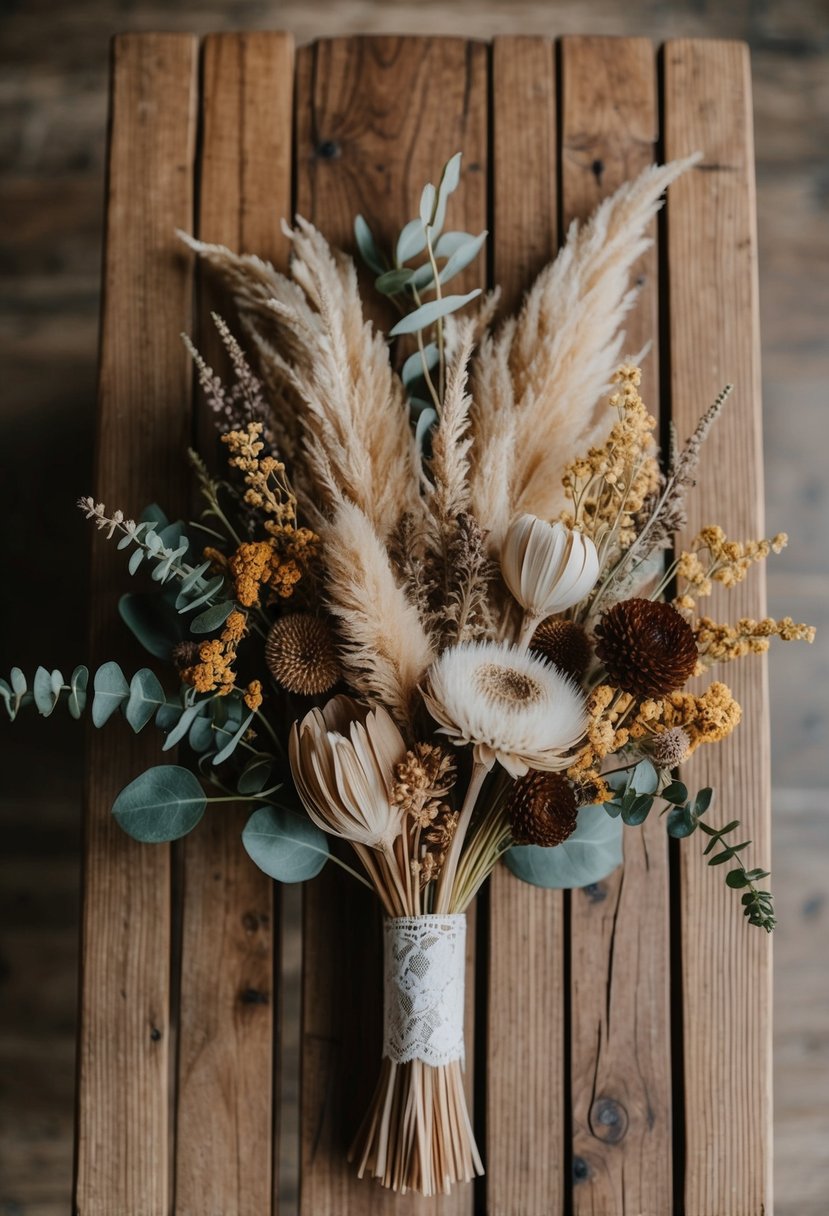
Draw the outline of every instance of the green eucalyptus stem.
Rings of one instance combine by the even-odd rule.
[[[439,361],[438,391],[441,404],[445,394],[445,343],[443,318],[439,317],[436,323],[436,330]],[[435,300],[442,300],[442,294],[439,273],[432,243],[431,227],[427,225],[425,230],[426,234],[427,250],[434,280]]]
[[[425,353],[425,348],[423,340],[423,330],[417,330],[415,335],[423,367],[424,379],[431,396],[437,412],[440,413],[442,406],[442,402],[441,397],[432,379]],[[412,291],[416,305],[420,307],[423,302],[416,288],[412,287]]]

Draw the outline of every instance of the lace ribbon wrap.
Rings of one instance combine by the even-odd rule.
[[[417,1059],[435,1068],[464,1058],[464,1003],[466,915],[426,915],[410,918],[388,918],[384,924],[384,1030],[383,1055],[397,1064]]]

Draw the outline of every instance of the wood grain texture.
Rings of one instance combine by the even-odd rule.
[[[147,501],[164,501],[172,511],[185,510],[183,452],[190,435],[190,385],[188,362],[177,335],[190,319],[192,267],[177,245],[173,229],[193,223],[193,163],[196,123],[197,44],[191,35],[121,37],[114,43],[97,459],[95,497],[136,517]],[[148,734],[136,738],[120,723],[108,725],[106,736],[90,733],[86,809],[75,1209],[82,1216],[110,1216],[114,1212],[164,1213],[169,1205],[170,930],[169,847],[141,845],[129,839],[113,821],[110,809],[117,790],[160,758],[157,738]],[[93,548],[90,632],[92,661],[116,658],[132,669],[145,663],[147,657],[125,643],[115,601],[128,582],[123,555],[99,538]]]
[[[570,893],[571,981],[570,992],[574,1202],[576,1216],[606,1216],[632,1211],[648,1216],[663,1216],[671,1206],[671,1096],[668,855],[664,822],[654,815],[640,829],[625,831],[625,866],[598,885]],[[576,36],[562,40],[562,201],[564,227],[574,218],[587,219],[601,200],[657,159],[658,124],[655,51],[649,40]],[[632,269],[631,279],[639,284],[638,301],[625,321],[626,351],[635,354],[651,343],[643,365],[642,394],[650,411],[659,418],[659,343],[657,255],[652,246]]]
[[[561,1211],[564,1193],[564,954],[562,894],[524,885],[500,865],[492,876],[490,891],[487,1033],[486,1120],[487,1211],[494,1216],[544,1216]],[[501,38],[494,42],[492,58],[492,192],[494,213],[490,220],[494,283],[502,287],[504,311],[512,312],[537,273],[554,257],[558,243],[557,192],[556,76],[553,43],[545,39]]]
[[[753,134],[748,49],[741,43],[681,40],[667,43],[664,50],[664,119],[666,156],[676,157],[701,149],[705,160],[670,189],[667,216],[670,304],[672,413],[682,440],[691,432],[699,416],[726,382],[734,382],[735,391],[707,444],[697,488],[690,498],[686,540],[705,524],[716,521],[736,538],[756,537],[764,532]],[[770,1071],[771,947],[764,932],[745,926],[737,898],[701,860],[702,842],[694,837],[681,848],[685,1181],[685,1209],[696,1216],[755,1216],[772,1211],[770,1164]],[[766,662],[750,657],[721,672],[743,707],[743,723],[728,743],[701,749],[683,775],[691,787],[714,785],[718,800],[708,817],[713,824],[739,817],[752,844],[750,864],[767,866],[770,850],[768,704]],[[715,619],[760,618],[766,609],[763,569],[755,568],[745,583],[705,605]]]
[[[362,211],[385,247],[416,208],[424,182],[436,179],[444,162],[458,149],[464,150],[463,180],[451,203],[450,226],[478,231],[486,225],[487,104],[487,47],[457,39],[388,38],[326,40],[299,52],[297,62],[296,210],[321,227],[331,243],[353,249],[352,225],[354,214]],[[398,1198],[368,1180],[357,1180],[344,1155],[363,1115],[379,1069],[381,993],[380,976],[380,920],[377,904],[330,868],[305,891],[301,1118],[300,1209],[303,1216],[336,1213],[456,1216],[472,1212],[473,1188],[460,1186],[449,1199]],[[482,270],[476,265],[458,283],[481,282]],[[472,1062],[472,1022],[467,1018],[467,1060]],[[471,1012],[472,974],[467,975],[468,1008]],[[373,298],[369,279],[366,297]],[[384,320],[380,307],[373,314]]]
[[[273,1190],[274,1129],[273,1048],[279,989],[274,947],[278,926],[278,900],[273,883],[253,864],[241,846],[240,834],[250,808],[216,807],[183,843],[183,895],[176,1157],[176,1211],[179,1216],[199,1216],[213,1210],[227,1216],[257,1216],[270,1210]],[[283,267],[287,262],[287,241],[279,226],[291,209],[293,42],[286,34],[264,33],[210,36],[203,47],[202,114],[198,232],[201,239],[259,255]],[[227,316],[224,305],[202,280],[198,313],[199,345],[212,367],[226,371],[209,312],[214,307]],[[205,450],[216,434],[215,421],[199,396],[197,412]]]

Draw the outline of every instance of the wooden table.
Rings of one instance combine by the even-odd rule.
[[[647,40],[601,38],[465,40],[373,37],[322,41],[295,51],[289,36],[267,34],[129,35],[114,41],[96,496],[133,514],[152,499],[186,513],[189,495],[182,451],[204,427],[180,330],[203,334],[211,294],[173,234],[176,226],[284,265],[288,250],[279,222],[296,210],[349,249],[353,214],[361,210],[384,237],[413,213],[420,188],[455,150],[464,150],[463,182],[453,200],[453,226],[490,230],[488,275],[513,307],[535,272],[555,253],[564,227],[649,162],[703,150],[704,160],[674,186],[639,271],[640,295],[627,330],[631,352],[653,343],[644,378],[646,400],[685,437],[726,380],[737,388],[709,446],[687,530],[718,519],[735,536],[762,534],[762,478],[753,150],[748,52],[740,42],[678,40],[656,50]],[[376,914],[328,872],[304,890],[299,1212],[304,1216],[436,1215],[770,1216],[770,945],[765,935],[742,924],[736,897],[702,864],[696,838],[674,852],[656,818],[626,836],[625,868],[600,885],[566,895],[532,889],[500,871],[477,909],[469,1033],[474,1111],[489,1170],[484,1181],[438,1201],[398,1199],[353,1178],[343,1154],[379,1063]],[[281,892],[247,861],[235,812],[209,816],[180,847],[137,845],[120,832],[109,812],[116,791],[159,756],[158,738],[110,729],[89,739],[75,1204],[78,1216],[261,1216],[277,1209]],[[689,766],[689,781],[716,785],[722,812],[747,824],[760,863],[769,852],[767,688],[760,662],[727,673],[745,712],[739,733]],[[93,548],[93,656],[140,665],[116,619],[115,598],[126,585],[124,565],[103,541]],[[730,615],[762,616],[764,587],[758,575],[729,595]]]

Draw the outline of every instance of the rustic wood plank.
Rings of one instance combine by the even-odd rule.
[[[570,894],[571,972],[571,1079],[572,1083],[574,1212],[580,1215],[634,1212],[663,1216],[671,1206],[671,1095],[668,854],[664,823],[656,815],[640,828],[625,832],[625,866],[602,883]],[[562,41],[562,203],[565,226],[574,218],[586,219],[601,200],[656,159],[657,114],[655,50],[649,40],[575,36]],[[636,308],[626,317],[626,351],[633,355],[652,344],[643,366],[642,394],[650,410],[659,417],[658,382],[659,323],[656,249],[652,246],[633,269],[632,279],[640,284]]]
[[[563,900],[560,892],[545,891],[520,882],[502,866],[492,876],[490,891],[486,1103],[486,1206],[493,1216],[544,1216],[561,1211],[564,1194],[564,967]],[[554,46],[549,40],[505,37],[494,40],[492,60],[492,232],[493,282],[501,287],[504,310],[512,312],[537,273],[554,257],[558,244],[556,86]]]
[[[184,841],[182,942],[176,1157],[176,1213],[191,1216],[217,1210],[228,1216],[265,1213],[272,1208],[274,1144],[273,1040],[279,991],[278,975],[274,975],[274,942],[278,927],[278,900],[273,883],[249,860],[239,841],[248,808],[220,809]],[[279,223],[290,215],[293,108],[293,42],[289,34],[221,34],[207,38],[203,49],[202,120],[198,232],[201,239],[259,255],[281,265],[287,264],[287,242]],[[198,316],[200,346],[212,367],[226,370],[209,312],[214,307],[226,316],[225,303],[202,287]],[[215,442],[215,422],[201,399],[196,407],[206,450]]]
[[[196,122],[197,42],[187,34],[119,37],[114,44],[101,353],[96,497],[135,516],[149,500],[164,501],[173,511],[185,509],[182,454],[190,435],[190,384],[188,362],[177,334],[190,318],[192,269],[173,235],[176,224],[188,228],[193,222],[193,164]],[[161,1213],[169,1207],[169,1066],[170,874],[168,846],[137,845],[119,829],[109,813],[116,791],[159,758],[158,738],[148,733],[137,738],[122,724],[112,723],[105,735],[91,734],[87,762],[83,938],[75,1207],[80,1216],[109,1216],[113,1211]],[[116,657],[132,668],[145,664],[147,656],[127,644],[114,605],[128,580],[122,555],[100,540],[93,547],[90,633],[93,662]]]
[[[329,40],[299,51],[297,65],[297,211],[319,225],[332,243],[351,250],[353,215],[362,212],[386,246],[407,217],[415,214],[422,184],[435,178],[445,160],[458,149],[464,152],[463,182],[452,200],[451,225],[478,231],[486,225],[487,87],[487,47],[458,39],[379,38]],[[344,1155],[363,1115],[379,1068],[381,993],[379,977],[380,923],[377,901],[364,898],[349,879],[327,871],[305,891],[301,1125],[301,1214],[383,1213],[458,1216],[472,1212],[473,1187],[460,1185],[450,1199],[399,1198],[369,1180],[357,1180]],[[481,270],[473,266],[459,282],[480,282]],[[470,1075],[472,1022],[468,1016],[467,1060]]]
[[[664,46],[664,123],[666,156],[676,157],[701,149],[705,161],[671,188],[667,217],[670,303],[672,413],[682,440],[726,381],[734,382],[736,390],[707,445],[697,489],[690,497],[686,540],[705,524],[716,521],[737,538],[763,534],[763,494],[754,168],[749,57],[745,44],[678,39]],[[770,1086],[771,949],[767,935],[743,922],[737,898],[701,860],[702,842],[695,837],[681,847],[685,1180],[685,1210],[697,1216],[751,1216],[772,1210],[770,1167]],[[709,816],[712,822],[739,818],[752,840],[752,864],[768,864],[770,845],[768,699],[765,661],[749,658],[721,672],[743,707],[743,723],[727,744],[702,749],[683,773],[691,788],[710,784],[717,789],[717,804]],[[745,582],[727,594],[715,595],[710,610],[715,619],[758,618],[766,613],[763,571],[756,568]]]

